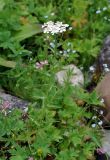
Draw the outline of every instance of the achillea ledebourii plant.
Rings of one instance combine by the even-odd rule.
[[[66,30],[69,26],[68,24],[62,24],[64,23],[57,21],[59,22],[54,23],[56,22],[49,21],[49,22],[43,24],[45,25],[42,25],[43,32],[46,33],[51,33],[52,35],[65,32]]]

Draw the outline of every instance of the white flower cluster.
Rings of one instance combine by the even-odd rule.
[[[99,121],[97,124],[95,123],[92,124],[91,127],[94,128],[98,125],[101,126],[103,125],[103,121]]]
[[[55,23],[51,21],[50,21],[46,23],[43,24],[45,25],[42,25],[43,32],[46,33],[51,33],[52,35],[64,32],[66,31],[67,27],[69,27],[69,25],[67,24],[63,24],[63,23],[58,21],[58,22]]]
[[[103,8],[101,9],[103,10],[99,9],[95,12],[97,13],[95,14],[99,14],[103,11],[105,11],[109,8],[105,7]]]
[[[95,71],[95,67],[94,66],[90,66],[89,68],[90,72],[94,73]]]
[[[107,64],[103,64],[104,70],[105,72],[109,72],[110,70],[110,69],[109,69]]]
[[[109,19],[106,15],[104,18],[104,20],[110,22],[110,17]]]

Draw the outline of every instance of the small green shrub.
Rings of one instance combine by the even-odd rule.
[[[90,119],[94,114],[87,112],[87,108],[92,104],[99,104],[98,100],[94,93],[90,95],[84,92],[77,88],[73,88],[72,86],[68,85],[59,89],[54,86],[51,86],[48,91],[48,95],[44,97],[39,97],[39,101],[36,101],[33,108],[33,106],[29,106],[29,109],[27,113],[23,112],[19,110],[14,110],[6,116],[2,113],[0,113],[0,143],[2,144],[0,152],[0,157],[3,158],[11,157],[8,159],[12,160],[16,159],[23,160],[27,159],[32,156],[34,160],[46,159],[47,156],[53,157],[57,160],[89,160],[93,158],[96,147],[100,145],[99,141],[100,137],[99,126],[93,129],[91,126],[91,121],[88,123],[85,119]],[[79,106],[75,102],[76,98],[80,98],[85,101],[86,101],[87,105],[86,105],[85,109]],[[76,89],[76,92],[74,93],[73,89]],[[80,93],[82,97],[78,97]],[[38,110],[38,104],[40,108]]]

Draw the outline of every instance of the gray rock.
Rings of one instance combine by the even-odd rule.
[[[95,62],[92,66],[92,67],[95,69],[91,71],[91,67],[89,69],[89,78],[88,76],[89,82],[96,80],[95,81],[99,80],[100,76],[105,75],[110,71],[110,35],[109,35],[104,39],[104,43],[103,41],[102,47],[97,58]]]
[[[63,68],[62,70],[56,73],[56,79],[59,85],[64,85],[65,81],[68,81],[68,79],[70,83],[75,86],[76,85],[84,85],[84,78],[83,74],[80,69],[78,69],[75,65],[71,64],[72,65],[68,65],[64,67]]]
[[[102,147],[105,153],[107,153],[108,156],[110,156],[110,130],[103,130],[103,138],[101,139],[102,145]]]
[[[100,98],[103,98],[105,106],[106,112],[106,114],[104,118],[105,118],[105,120],[110,122],[110,72],[106,74],[98,84],[95,90],[96,90],[96,91]]]
[[[98,74],[99,72],[101,76],[103,74],[104,75],[108,72],[110,71],[110,35],[108,35],[105,39],[103,43],[102,49],[101,50],[97,59],[97,62],[95,63],[96,69],[96,73]]]
[[[29,102],[21,99],[19,98],[6,93],[5,92],[0,90],[0,109],[9,109],[18,108],[22,109],[22,110],[27,108],[29,104]]]

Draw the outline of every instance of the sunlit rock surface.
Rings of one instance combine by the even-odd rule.
[[[64,85],[65,82],[68,81],[73,85],[75,86],[76,85],[84,85],[84,78],[83,74],[80,69],[78,69],[75,65],[71,64],[72,65],[68,65],[64,67],[63,68],[62,70],[56,73],[56,79],[58,83],[58,84],[63,85]]]

